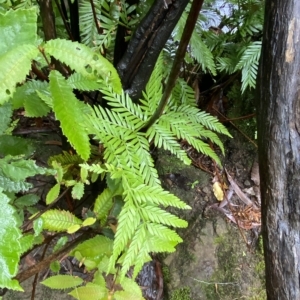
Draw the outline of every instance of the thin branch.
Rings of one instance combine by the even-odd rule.
[[[204,0],[193,0],[193,2],[184,29],[180,43],[178,47],[173,65],[168,80],[166,84],[165,90],[161,100],[156,110],[152,116],[148,121],[142,128],[143,131],[147,131],[159,118],[162,114],[167,104],[180,72],[181,63],[184,59],[186,51],[196,23],[199,16],[199,13],[202,7]]]
[[[101,28],[100,27],[98,22],[97,17],[95,6],[93,0],[90,0],[92,10],[95,24],[97,29],[98,34],[100,35],[102,32]]]
[[[70,26],[67,20],[66,19],[65,13],[64,13],[62,8],[58,1],[59,0],[55,0],[56,6],[57,6],[62,19],[64,24],[65,28],[66,29],[70,39],[73,41],[74,41],[74,38],[72,34]]]

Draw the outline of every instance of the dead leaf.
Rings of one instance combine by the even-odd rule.
[[[224,192],[223,192],[221,183],[217,181],[217,183],[216,181],[213,185],[213,192],[218,201],[222,201],[224,198]]]
[[[259,168],[258,162],[254,162],[252,167],[251,174],[251,179],[255,184],[255,185],[259,186],[260,184]]]

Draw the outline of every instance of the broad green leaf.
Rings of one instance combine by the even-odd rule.
[[[0,288],[7,288],[22,291],[21,287],[17,281],[12,279],[16,275],[18,270],[18,266],[22,249],[20,242],[22,236],[16,216],[16,210],[9,204],[10,200],[5,194],[3,194],[0,188],[0,200],[1,204],[0,217],[0,271]]]
[[[88,226],[92,225],[96,222],[96,218],[90,217],[86,219],[85,219],[82,224],[82,226]]]
[[[45,45],[44,48],[46,52],[62,62],[68,65],[77,72],[84,76],[96,80],[99,76],[107,81],[111,84],[114,89],[115,93],[121,93],[122,87],[120,79],[116,70],[110,62],[105,58],[99,54],[95,52],[90,48],[84,45],[77,42],[72,42],[68,40],[58,39],[48,41]]]
[[[44,229],[47,229],[53,231],[59,231],[57,232],[63,231],[67,231],[69,227],[76,224],[81,225],[82,221],[76,217],[71,213],[67,211],[54,210],[50,210],[46,212],[40,217],[43,219],[44,223]]]
[[[18,192],[22,191],[24,192],[28,190],[32,187],[32,184],[22,181],[16,181],[9,178],[2,173],[1,168],[0,169],[0,189],[3,189],[4,191],[17,193]]]
[[[71,192],[73,200],[74,199],[79,200],[83,197],[84,191],[84,184],[81,182],[77,182],[73,187]]]
[[[74,95],[71,88],[67,82],[61,74],[57,71],[51,71],[50,76],[50,91],[52,95],[53,99],[53,109],[58,120],[60,121],[62,130],[64,134],[68,139],[70,143],[75,149],[80,156],[85,160],[89,159],[90,153],[89,138],[87,133],[81,123],[82,119],[83,120],[81,111],[79,107],[78,101]]]
[[[2,105],[0,105],[0,135],[4,133],[8,128],[11,120],[12,112],[12,107],[11,103],[6,103]]]
[[[20,45],[29,44],[36,44],[37,38],[37,7],[33,7],[29,9],[8,10],[5,14],[0,14],[0,34],[1,38],[0,49],[0,56],[3,54]]]
[[[61,267],[60,263],[58,262],[60,261],[53,261],[50,265],[50,267],[51,271],[55,273],[59,272],[59,271]]]
[[[34,147],[32,142],[30,140],[19,137],[8,135],[2,135],[0,141],[0,155],[6,156],[8,155],[17,156],[21,155],[28,156],[32,155],[34,151]]]
[[[22,45],[13,48],[9,51],[1,56],[0,57],[0,105],[7,101],[8,99],[12,97],[16,89],[16,84],[24,80],[29,71],[31,67],[31,61],[39,54],[37,47],[30,45]]]
[[[9,178],[15,181],[19,181],[24,180],[28,177],[33,176],[37,174],[44,174],[45,172],[44,168],[38,167],[33,160],[24,160],[24,159],[12,161],[8,162],[0,159],[0,167],[4,175],[5,175]]]
[[[87,258],[91,260],[94,260],[99,262],[103,256],[107,255],[107,256],[111,255],[113,247],[113,241],[105,236],[99,235],[92,238],[90,239],[77,246],[72,252],[78,260],[81,260],[81,258]]]
[[[20,197],[14,201],[14,205],[20,208],[31,206],[35,205],[39,200],[40,199],[37,195],[33,194],[27,194]]]
[[[45,103],[41,98],[37,92],[38,90],[44,96],[49,86],[50,85],[46,82],[32,80],[27,82],[21,86],[16,88],[16,91],[13,96],[12,101],[14,109],[22,107],[26,108],[25,109],[25,116],[30,117],[41,117],[47,115],[50,111],[50,106]]]
[[[22,248],[21,251],[21,253],[24,253],[33,247],[34,243],[34,236],[35,235],[29,234],[22,236],[20,240],[20,244]]]
[[[79,300],[96,300],[103,299],[101,298],[107,299],[108,293],[107,289],[96,284],[90,283],[89,283],[85,286],[77,288],[68,294]]]
[[[89,78],[85,77],[82,75],[78,73],[73,73],[67,80],[70,86],[74,89],[76,89],[84,91],[91,91],[98,90],[102,87],[101,83],[97,82],[96,80],[92,80]]]
[[[77,224],[75,225],[70,226],[67,230],[67,233],[72,234],[78,231],[81,227],[81,226]]]
[[[52,203],[59,195],[60,191],[60,184],[58,183],[56,184],[51,188],[47,194],[46,199],[46,204],[48,205]]]
[[[82,279],[79,277],[72,276],[70,275],[58,275],[50,277],[40,283],[50,288],[55,289],[65,289],[75,287],[83,283],[83,279]]]

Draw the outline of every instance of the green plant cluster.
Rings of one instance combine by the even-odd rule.
[[[82,279],[69,275],[56,275],[42,282],[47,286],[60,289],[75,288],[70,293],[75,299],[108,299],[113,294],[114,299],[143,299],[141,290],[133,280],[125,276],[132,266],[134,279],[145,262],[149,261],[151,252],[173,252],[182,239],[173,228],[186,228],[187,222],[168,212],[166,208],[171,206],[183,209],[191,209],[188,205],[162,188],[150,151],[150,144],[168,150],[189,165],[190,160],[185,151],[181,149],[179,141],[185,140],[196,149],[219,162],[219,158],[206,141],[214,142],[225,152],[222,144],[216,133],[229,135],[227,129],[212,116],[197,109],[191,88],[180,78],[163,115],[145,133],[142,129],[157,107],[163,93],[164,59],[160,56],[139,104],[133,102],[124,92],[117,72],[109,60],[99,53],[102,47],[109,47],[110,27],[106,28],[94,45],[93,31],[87,26],[90,21],[82,22],[83,44],[60,38],[44,41],[38,36],[38,9],[27,0],[22,6],[0,13],[0,35],[6,37],[0,47],[0,135],[1,140],[0,151],[0,197],[2,207],[0,217],[2,223],[0,250],[1,264],[0,287],[16,290],[23,290],[15,278],[21,255],[42,241],[43,230],[65,233],[64,240],[60,240],[57,249],[67,242],[66,235],[90,228],[95,232],[94,236],[73,249],[72,254],[90,270],[96,271],[92,281],[84,285]],[[72,154],[65,152],[49,159],[49,169],[39,167],[30,157],[35,149],[27,139],[13,136],[11,126],[11,120],[14,110],[22,109],[27,118],[42,117],[52,113],[59,122],[62,132],[76,153]],[[86,186],[101,178],[108,185],[98,196],[92,208],[83,219],[68,211],[56,209],[49,209],[33,222],[33,231],[26,235],[20,229],[23,223],[25,209],[31,214],[35,213],[33,206],[40,200],[37,196],[28,192],[31,186],[26,179],[37,174],[54,175],[56,182],[46,196],[46,205],[53,204],[66,189],[70,189],[72,198],[76,200],[82,199]],[[99,90],[108,104],[104,107],[97,105],[89,106],[75,97],[74,89],[86,92]],[[44,82],[34,76],[28,76],[32,64],[50,70]],[[72,71],[69,75],[60,73],[50,62],[54,58]],[[105,274],[113,274],[115,285],[122,285],[120,290],[107,288]],[[100,156],[92,154],[91,137],[104,149]],[[114,216],[117,221],[116,226],[108,223],[116,204],[121,207]],[[99,18],[112,26],[117,26],[112,15],[110,20],[104,12]],[[87,2],[82,1],[81,8],[84,12],[82,18],[87,14]],[[58,264],[53,262],[51,266],[53,271],[58,271]],[[123,2],[124,14],[131,10]],[[98,6],[96,11],[108,11]],[[101,5],[105,7],[107,3],[102,0]]]

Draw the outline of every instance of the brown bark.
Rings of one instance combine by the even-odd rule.
[[[265,22],[261,63],[259,74],[259,93],[257,109],[259,156],[261,183],[264,249],[266,266],[266,285],[268,299],[289,300],[300,300],[300,75],[300,0],[266,0]]]

